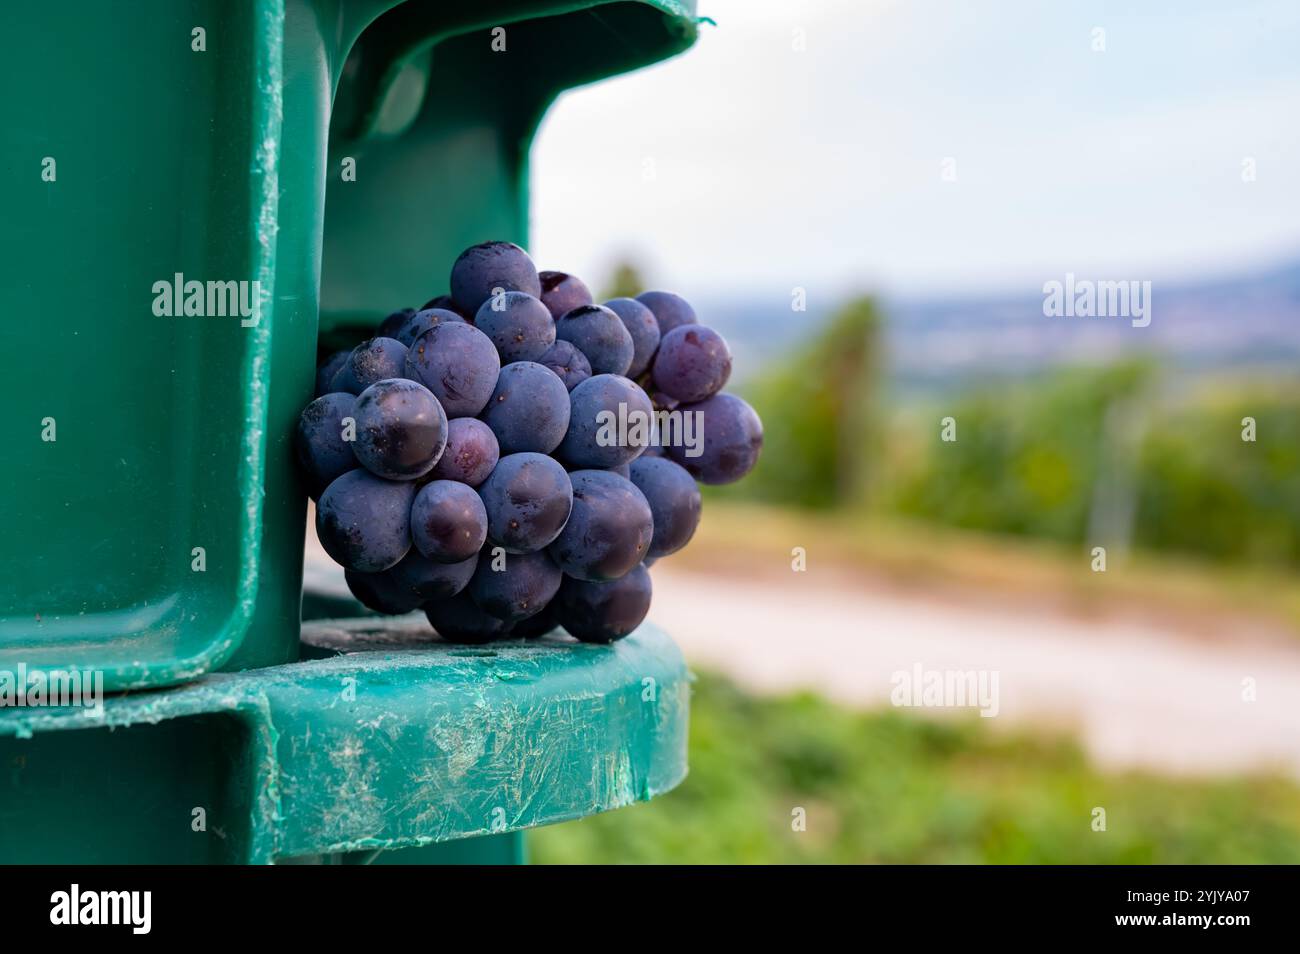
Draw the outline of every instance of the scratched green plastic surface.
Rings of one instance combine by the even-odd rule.
[[[0,709],[0,863],[185,863],[517,861],[521,850],[519,839],[499,836],[631,804],[672,789],[685,775],[690,677],[672,640],[648,624],[613,646],[582,645],[558,637],[477,648],[430,644],[427,622],[409,618],[394,622],[359,619],[306,624],[304,634],[317,658],[265,669],[206,676],[187,686],[110,698],[100,721],[73,710]]]
[[[212,670],[272,665],[296,659],[305,504],[291,461],[290,430],[311,392],[318,328],[335,343],[388,308],[417,304],[445,290],[446,270],[458,249],[485,238],[527,239],[527,152],[537,122],[558,91],[674,54],[694,39],[693,3],[520,0],[433,3],[425,0],[137,0],[127,5],[91,0],[0,4],[0,371],[6,407],[0,418],[0,666],[103,669],[110,688],[170,685]],[[249,329],[233,318],[156,317],[153,284],[180,272],[188,279],[261,281],[264,298],[260,321]],[[493,53],[488,27],[505,25],[507,52]],[[213,745],[222,741],[229,718],[213,717]],[[204,27],[206,53],[191,50],[193,28]],[[345,157],[356,162],[356,182],[340,179]],[[55,160],[53,182],[41,178],[46,156]],[[204,572],[194,571],[195,547],[203,547]]]

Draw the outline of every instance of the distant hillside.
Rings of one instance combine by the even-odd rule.
[[[885,299],[892,385],[909,390],[942,388],[965,379],[1031,372],[1060,363],[1105,362],[1133,354],[1157,354],[1173,368],[1189,371],[1264,366],[1300,370],[1300,262],[1252,274],[1200,283],[1153,283],[1150,327],[1136,328],[1125,318],[1044,317],[1042,292],[1037,288],[1022,296],[941,300]],[[738,367],[751,369],[779,356],[827,318],[826,312],[791,313],[786,299],[701,303],[700,314],[733,342],[739,354]]]

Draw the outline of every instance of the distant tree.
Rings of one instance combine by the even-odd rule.
[[[623,260],[617,263],[600,297],[601,301],[619,297],[634,297],[647,289],[640,269],[635,263],[628,260]]]
[[[765,448],[748,491],[766,500],[816,507],[830,507],[849,503],[866,493],[871,478],[867,464],[876,432],[873,405],[879,379],[882,318],[875,300],[864,295],[846,302],[812,341],[775,365],[746,390],[764,422]]]

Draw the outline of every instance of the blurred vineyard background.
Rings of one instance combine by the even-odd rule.
[[[1045,323],[1040,300],[895,305],[864,294],[822,312],[792,312],[789,300],[701,313],[739,345],[737,389],[757,407],[765,424],[765,451],[756,472],[739,485],[706,489],[705,521],[697,544],[666,562],[700,574],[787,560],[794,540],[853,580],[970,583],[1012,605],[1059,596],[1105,631],[1107,607],[1131,605],[1207,635],[1190,621],[1208,611],[1267,618],[1300,637],[1300,267],[1246,279],[1231,295],[1155,288],[1155,329],[1120,328],[1113,319],[1078,319],[1048,337],[1053,353],[1034,347]],[[694,697],[690,777],[679,791],[646,805],[534,834],[531,844],[536,861],[947,862],[1300,862],[1300,794],[1291,769],[1179,773],[1097,766],[1068,727],[994,729],[974,715],[937,720],[886,707],[840,705],[813,691],[755,693],[705,666]],[[623,263],[605,292],[633,294],[645,284],[636,265]],[[1096,804],[1124,818],[1118,830],[1099,838],[1088,823]],[[817,832],[791,833],[790,806],[804,806]],[[1231,644],[1238,632],[1227,622],[1208,626],[1210,640]],[[1108,547],[1107,573],[1091,572],[1091,547]],[[1197,334],[1232,327],[1230,347]],[[963,330],[955,344],[939,341],[953,325]],[[1197,308],[1169,308],[1184,298]],[[943,441],[945,422],[957,439]]]
[[[728,339],[736,361],[731,385],[760,411],[767,439],[757,470],[738,485],[706,489],[703,522],[691,546],[654,566],[654,620],[671,632],[700,678],[693,711],[692,774],[679,790],[646,805],[535,834],[534,857],[548,861],[1300,861],[1300,202],[1297,176],[1300,8],[1286,0],[1155,0],[1139,5],[987,0],[700,0],[707,22],[695,49],[672,62],[564,97],[549,114],[533,152],[533,250],[544,265],[607,278],[604,295],[670,287]],[[891,707],[890,674],[913,666],[1002,672],[998,718]],[[1046,317],[1042,286],[1071,274],[1080,280],[1150,281],[1150,319]],[[807,831],[791,832],[791,809],[807,809]],[[1107,808],[1107,832],[1092,830],[1094,808]],[[1105,547],[1105,572],[1094,572],[1094,547]]]

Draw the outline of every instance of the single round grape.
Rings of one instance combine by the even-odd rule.
[[[395,567],[379,573],[362,573],[350,570],[345,571],[345,581],[352,595],[366,607],[378,613],[389,615],[401,615],[412,611],[418,607],[422,601],[406,587],[388,575]]]
[[[446,480],[434,480],[418,490],[411,508],[411,533],[414,546],[423,555],[438,563],[459,563],[479,552],[487,537],[487,517],[482,500],[474,489],[465,484]]]
[[[295,447],[309,495],[315,501],[328,485],[344,473],[360,466],[353,450],[353,443],[345,439],[345,418],[355,418],[357,398],[345,392],[334,392],[319,397],[309,403],[300,416],[295,433]]]
[[[571,514],[559,537],[547,548],[547,553],[565,574],[585,581],[606,582],[620,578],[641,562],[650,545],[654,531],[651,508],[642,493],[633,483],[614,473],[602,470],[578,470],[569,474],[573,489],[573,505]]]
[[[556,374],[570,391],[578,384],[592,376],[591,365],[584,354],[569,341],[557,340],[538,361]]]
[[[356,438],[353,449],[358,460],[373,473],[390,480],[408,480],[418,478],[429,472],[443,453],[446,441],[448,424],[444,411],[435,397],[420,383],[405,379],[387,379],[371,385],[356,399]]]
[[[716,332],[704,326],[696,324],[680,326],[662,337],[653,365],[653,381],[657,390],[680,402],[692,403],[701,401],[720,391],[730,377],[732,366],[732,356],[724,339]]]
[[[435,308],[452,312],[459,315],[464,321],[473,324],[474,311],[467,312],[456,305],[450,295],[444,294],[432,298],[422,306],[422,310]]]
[[[439,323],[420,337],[412,345],[406,366],[406,376],[420,382],[437,397],[449,418],[477,416],[482,410],[495,387],[500,368],[500,360],[490,338],[468,323]]]
[[[412,315],[416,314],[416,308],[402,308],[391,313],[380,321],[375,333],[376,337],[385,337],[399,340],[398,333]],[[402,342],[408,344],[410,342]]]
[[[414,594],[418,605],[451,598],[465,589],[473,575],[479,558],[477,553],[462,561],[454,563],[442,563],[429,559],[413,548],[398,564],[384,572],[399,588],[400,592]]]
[[[701,516],[701,494],[695,481],[685,469],[665,457],[648,457],[644,455],[631,463],[631,480],[647,500],[653,518],[653,535],[648,551],[648,557],[655,558],[671,554],[683,548],[695,533]]]
[[[350,351],[345,350],[333,353],[320,363],[316,375],[314,397],[319,397],[327,393],[331,393],[331,385],[336,374],[350,355]]]
[[[625,374],[632,363],[635,349],[632,337],[617,314],[608,308],[592,304],[578,307],[566,313],[556,321],[556,339],[569,341],[584,353],[594,374]]]
[[[541,287],[537,271],[530,257],[522,248],[509,242],[493,241],[473,246],[461,253],[453,265],[450,278],[451,296],[460,313],[474,315],[496,287],[507,291],[522,291],[540,299]]]
[[[474,325],[490,338],[497,350],[503,365],[521,361],[535,361],[543,355],[556,340],[555,322],[547,308],[540,300],[522,292],[506,292],[499,296],[493,295],[482,304],[476,313]]]
[[[558,536],[569,516],[572,506],[572,487],[567,473],[557,461],[541,453],[518,453],[502,457],[493,471],[479,489],[488,518],[488,540],[513,554],[540,551]]]
[[[637,296],[637,300],[649,308],[656,318],[661,334],[665,335],[682,324],[693,324],[697,322],[696,314],[692,306],[684,299],[674,293],[665,291],[648,291]]]
[[[351,570],[345,571],[345,578],[352,593],[362,603],[376,612],[392,615],[410,612],[427,602],[449,598],[464,589],[472,576],[478,561],[478,553],[459,563],[437,563],[412,549],[397,565],[379,573],[360,573]]]
[[[495,389],[480,417],[491,428],[497,439],[502,455],[527,451],[550,454],[564,438],[568,428],[570,415],[570,396],[562,381],[546,367],[533,362],[515,362],[502,368]]]
[[[426,308],[419,311],[413,312],[398,330],[394,337],[409,348],[423,334],[439,324],[449,322],[464,323],[465,319],[454,311],[438,308]]]
[[[366,388],[380,380],[409,377],[406,372],[407,348],[399,341],[385,337],[375,337],[357,346],[338,370],[331,384],[331,391],[342,391],[358,395]]]
[[[615,375],[596,375],[576,386],[569,395],[571,407],[568,429],[557,453],[567,464],[576,468],[609,468],[632,461],[649,445],[653,423],[653,410],[649,398],[641,388],[627,378]]]
[[[430,473],[434,479],[459,481],[472,487],[478,487],[487,477],[496,465],[500,455],[497,438],[488,425],[479,419],[467,417],[454,419],[449,422],[447,442],[444,452]]]
[[[478,644],[508,637],[510,629],[510,624],[486,614],[463,591],[448,599],[429,602],[424,605],[426,615],[437,634],[446,642]]]
[[[643,303],[631,298],[614,298],[604,303],[604,306],[617,314],[632,338],[634,349],[632,361],[626,373],[629,378],[636,378],[648,369],[660,343],[661,335],[658,323],[653,313]]]
[[[346,569],[363,572],[379,572],[397,564],[407,553],[411,547],[409,514],[415,491],[412,483],[384,480],[359,467],[341,475],[326,488],[317,506],[316,525],[318,538],[329,556]]]
[[[593,297],[587,286],[576,276],[558,271],[543,271],[538,274],[541,286],[541,301],[545,304],[553,318],[557,319],[567,312],[575,308],[593,303]]]
[[[485,613],[509,623],[515,623],[543,610],[555,595],[561,583],[562,573],[544,552],[507,555],[500,563],[489,554],[481,555],[478,566],[467,588],[468,595]]]
[[[566,576],[552,604],[557,620],[569,634],[584,642],[608,643],[628,635],[644,620],[650,606],[652,591],[650,576],[644,566],[639,565],[623,577],[612,582],[588,582]]]
[[[696,479],[706,484],[725,484],[734,482],[745,476],[756,463],[762,447],[763,437],[762,424],[756,413],[746,402],[732,394],[720,393],[697,404],[682,405],[681,414],[701,414],[702,424],[696,425],[696,431],[701,438],[698,456],[690,456],[695,450],[681,443],[666,447],[668,456],[683,467]]]
[[[541,611],[513,624],[510,633],[511,637],[525,639],[541,637],[555,630],[558,625],[554,611],[554,598]]]

